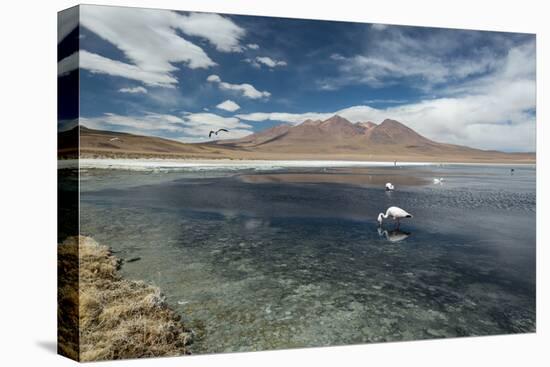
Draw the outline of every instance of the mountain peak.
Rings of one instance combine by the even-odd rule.
[[[396,120],[390,119],[385,119],[380,125],[380,126],[385,125],[396,125],[405,126],[405,125]]]
[[[362,130],[348,120],[338,115],[335,115],[325,120],[318,126],[321,130],[327,133],[331,136],[339,136],[341,137],[346,136],[348,137],[357,135],[362,133]]]
[[[356,125],[363,128],[367,130],[374,127],[378,126],[377,124],[371,121],[368,121],[364,122],[358,122],[354,125]]]
[[[435,143],[424,137],[405,125],[398,121],[390,119],[385,119],[382,123],[366,131],[366,134],[371,142],[375,144],[384,145],[398,144],[408,146],[426,146]]]
[[[417,134],[415,131],[404,124],[396,120],[390,119],[385,119],[381,124],[377,126],[380,130],[388,130],[408,132],[410,133]]]
[[[344,118],[337,114],[336,114],[331,117],[323,121],[323,123],[351,123],[350,121]]]
[[[300,124],[303,125],[317,125],[323,122],[320,120],[316,120],[308,119],[304,121]]]

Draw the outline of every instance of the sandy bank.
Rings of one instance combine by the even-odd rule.
[[[182,324],[179,316],[165,303],[159,288],[147,284],[143,282],[123,279],[117,272],[119,260],[112,255],[108,247],[100,245],[89,237],[71,237],[58,246],[59,288],[58,331],[59,353],[71,358],[86,361],[183,355],[189,353],[187,346],[191,340],[191,334]]]

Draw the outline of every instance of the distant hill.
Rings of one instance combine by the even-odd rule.
[[[226,158],[225,151],[231,150],[231,148],[222,148],[207,144],[190,144],[157,137],[137,135],[126,133],[90,129],[84,126],[80,126],[80,153],[81,157],[102,157],[135,158]],[[77,127],[75,128],[58,134],[58,146],[62,155],[62,148],[70,144],[74,144],[74,137],[78,136]]]
[[[360,156],[364,159],[371,159],[375,157],[382,157],[386,160],[417,160],[477,161],[514,160],[518,161],[535,159],[534,154],[524,153],[506,153],[494,151],[487,151],[456,145],[435,142],[419,134],[405,125],[395,120],[387,119],[378,125],[370,121],[353,123],[340,116],[336,115],[326,120],[307,120],[295,126],[281,125],[235,140],[221,140],[216,142],[217,145],[252,150],[258,153],[285,154],[299,154],[349,156]]]
[[[417,161],[534,163],[535,153],[507,153],[475,149],[463,146],[435,142],[421,135],[398,121],[387,119],[378,124],[369,121],[353,123],[342,117],[336,115],[326,120],[307,120],[295,126],[283,124],[238,139],[220,140],[204,143],[187,143],[156,137],[89,129],[84,126],[80,126],[80,156],[85,157],[156,158],[213,159],[247,159],[290,160],[294,159],[329,160]],[[61,154],[64,147],[73,145],[78,134],[76,128],[59,134],[58,144]]]

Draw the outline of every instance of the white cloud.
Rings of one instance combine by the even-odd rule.
[[[147,113],[141,116],[125,116],[112,113],[106,113],[102,116],[90,118],[88,117],[80,117],[81,124],[89,128],[103,130],[109,130],[122,131],[139,134],[147,134],[158,131],[171,132],[181,131],[184,121],[182,118],[172,115],[167,114]]]
[[[313,112],[297,113],[275,112],[268,113],[260,112],[254,112],[256,113],[242,114],[238,114],[235,116],[243,120],[258,122],[270,120],[273,121],[280,121],[287,122],[293,124],[298,124],[308,119],[317,120],[319,119],[322,120],[326,119],[334,115],[334,113],[321,113]]]
[[[240,107],[238,104],[231,100],[225,100],[225,101],[221,103],[216,106],[219,109],[221,109],[226,111],[233,112],[241,108]]]
[[[244,58],[243,61],[250,64],[254,67],[259,69],[261,68],[261,64],[259,63],[254,59],[248,58]]]
[[[211,75],[207,77],[207,81],[210,82],[215,83],[219,83],[221,82],[221,78],[217,75]]]
[[[391,27],[384,25],[373,24],[371,28],[376,30],[387,29],[382,33],[377,33],[368,39],[369,46],[366,51],[347,57],[337,54],[331,55],[331,59],[337,62],[338,76],[323,79],[317,82],[321,88],[327,90],[334,90],[350,84],[364,84],[374,87],[384,87],[401,80],[407,80],[409,85],[422,90],[430,90],[438,86],[462,82],[471,77],[476,77],[492,71],[496,68],[502,55],[496,54],[494,47],[480,47],[476,44],[479,34],[475,32],[452,30],[435,31],[421,36],[411,35],[401,27]]]
[[[287,62],[282,60],[276,60],[269,57],[260,57],[260,56],[253,59],[247,58],[246,58],[242,61],[244,61],[248,63],[257,68],[261,68],[263,64],[265,66],[266,66],[270,68],[273,68],[281,66],[287,66]]]
[[[388,26],[384,24],[372,24],[371,27],[372,29],[380,31],[385,30]]]
[[[211,75],[207,77],[207,81],[213,83],[218,84],[219,88],[223,90],[229,90],[241,92],[243,96],[253,99],[267,98],[271,96],[271,93],[264,91],[258,91],[255,87],[250,84],[246,83],[240,84],[232,84],[222,81],[218,75]]]
[[[185,116],[185,125],[182,130],[183,136],[179,138],[179,140],[186,141],[199,141],[214,140],[214,138],[210,139],[208,137],[210,131],[222,128],[229,130],[228,132],[221,132],[215,139],[230,139],[243,137],[252,133],[251,126],[248,124],[241,122],[237,117],[224,117],[211,113],[192,113]]]
[[[230,130],[226,133],[220,133],[216,139],[226,139],[243,137],[252,133],[251,126],[241,121],[235,117],[224,117],[211,113],[204,112],[200,113],[193,113],[185,112],[182,117],[174,115],[153,113],[149,112],[142,115],[125,116],[112,113],[105,113],[104,115],[96,117],[80,117],[80,123],[88,128],[95,129],[126,132],[141,135],[158,136],[166,138],[189,142],[212,140],[208,138],[209,131],[224,128]]]
[[[319,113],[311,112],[299,114],[285,113],[256,113],[235,115],[241,119],[251,121],[262,121],[266,120],[283,121],[293,124],[300,123],[307,119],[325,119],[337,113],[353,122],[368,121],[380,122],[387,118],[398,120],[431,139],[442,142],[471,146],[477,148],[513,151],[534,151],[536,147],[535,130],[535,118],[532,112],[536,109],[535,48],[534,41],[517,46],[512,47],[494,72],[484,77],[471,82],[463,83],[460,87],[449,90],[448,96],[379,109],[364,105],[355,106],[328,113]]]
[[[187,16],[181,16],[176,24],[183,32],[190,35],[204,38],[214,45],[218,51],[227,52],[240,52],[244,49],[240,44],[240,39],[244,37],[246,33],[245,30],[237,25],[229,19],[218,14],[210,13],[192,13]]]
[[[260,48],[260,46],[256,44],[252,44],[253,43],[245,45],[247,46],[247,48],[254,50],[256,50]]]
[[[388,104],[402,104],[407,102],[407,100],[403,99],[390,99],[392,98],[387,99],[381,98],[383,99],[373,99],[365,100],[364,103],[371,104],[383,104],[381,103]]]
[[[142,82],[148,85],[163,87],[173,87],[177,83],[177,79],[169,73],[150,71],[135,65],[130,64],[104,57],[100,55],[83,50],[81,50],[79,58],[80,64],[80,68],[86,69],[93,73],[107,74],[108,75],[117,76]]]
[[[287,65],[286,61],[279,60],[275,60],[269,57],[256,57],[256,61],[269,67],[272,68],[279,66],[285,66]]]
[[[230,20],[214,14],[193,14],[186,16],[171,11],[107,6],[80,6],[80,17],[81,25],[120,49],[131,63],[114,60],[95,54],[95,59],[87,61],[101,62],[101,66],[91,65],[93,72],[120,76],[142,81],[146,84],[167,87],[179,83],[172,73],[179,68],[175,64],[182,63],[191,69],[206,68],[216,65],[202,48],[185,39],[177,31],[207,39],[218,49],[226,51],[238,49],[238,38],[245,33]],[[210,34],[209,29],[220,26],[221,30],[218,34]],[[80,64],[82,68],[88,69],[89,64]],[[118,71],[111,71],[110,67],[116,67]]]
[[[141,93],[146,94],[148,93],[147,89],[141,86],[136,86],[138,87],[132,87],[120,88],[119,91],[120,92],[124,93],[137,94]]]
[[[81,25],[113,45],[123,52],[128,61],[116,60],[90,52],[81,58],[81,68],[97,73],[118,76],[140,81],[146,84],[162,87],[172,87],[179,82],[173,74],[179,67],[180,63],[192,69],[208,68],[216,64],[201,47],[187,40],[179,31],[186,35],[203,38],[213,45],[220,52],[240,52],[244,49],[239,40],[246,35],[246,31],[228,18],[217,14],[199,13],[182,14],[172,11],[106,6],[92,6],[84,5],[79,7]],[[58,42],[74,29],[78,24],[78,10],[61,15],[59,22]],[[68,63],[72,59],[66,59],[64,65],[57,67],[62,71],[67,69]]]
[[[463,98],[439,99],[391,108],[379,109],[364,105],[355,106],[328,113],[309,112],[300,114],[286,113],[282,112],[241,114],[235,116],[246,121],[281,121],[293,124],[298,124],[308,119],[323,120],[337,114],[353,122],[369,121],[380,122],[387,118],[395,119],[403,123],[429,138],[440,142],[464,145],[484,149],[493,149],[511,151],[535,151],[535,118],[527,114],[512,110],[510,116],[506,115],[506,111],[500,111],[490,110],[496,106],[484,106],[488,99],[475,97],[465,99]]]

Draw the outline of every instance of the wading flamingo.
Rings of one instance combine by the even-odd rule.
[[[398,228],[400,224],[400,220],[406,218],[412,218],[412,215],[407,212],[404,210],[398,207],[392,206],[387,209],[385,215],[384,213],[380,213],[377,220],[380,226],[382,225],[383,221],[383,219],[387,219],[389,216],[397,222],[397,226]]]

